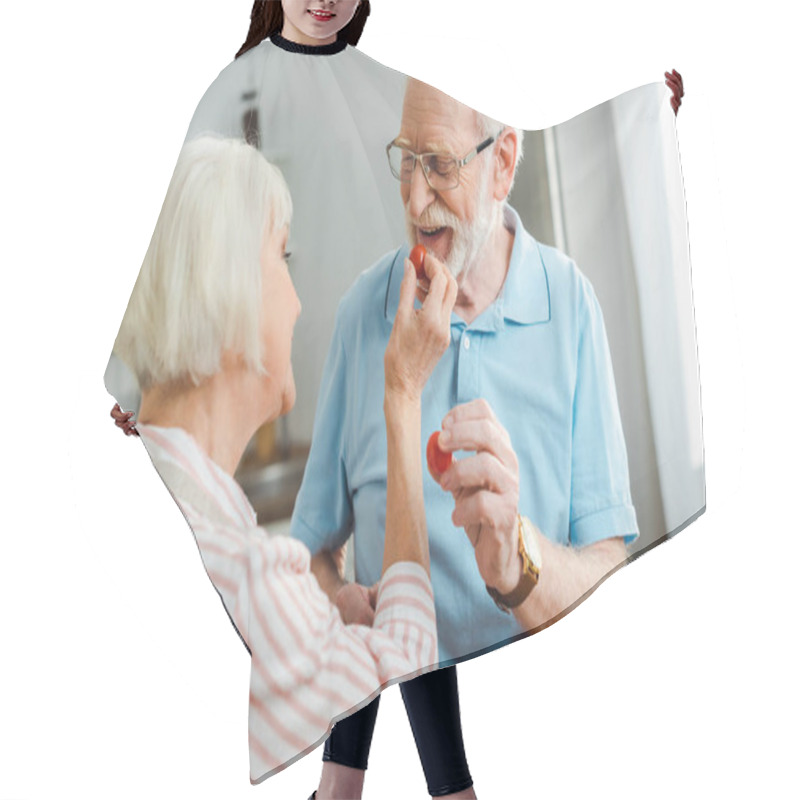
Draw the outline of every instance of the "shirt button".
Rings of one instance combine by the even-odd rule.
[[[464,338],[464,348],[469,351],[470,345],[470,338],[466,335]]]

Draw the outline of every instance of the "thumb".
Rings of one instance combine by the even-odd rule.
[[[368,589],[368,599],[370,604],[373,609],[375,609],[377,602],[379,589],[380,585],[380,580],[374,584]]]

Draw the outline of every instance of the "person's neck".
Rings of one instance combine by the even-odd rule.
[[[459,280],[459,289],[454,311],[468,326],[495,301],[501,292],[508,272],[514,241],[514,233],[506,227],[504,217],[500,215],[498,223],[481,250],[474,264],[463,280]]]
[[[141,406],[138,418],[141,423],[168,428],[173,427],[182,429],[192,436],[204,453],[226,472],[233,476],[250,438],[265,420],[263,408],[264,386],[260,379],[249,370],[239,370],[220,372],[196,386],[187,381],[179,386],[157,386],[143,392]]]

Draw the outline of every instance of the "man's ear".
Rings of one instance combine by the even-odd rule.
[[[513,183],[517,153],[519,145],[517,131],[511,127],[505,127],[498,136],[493,148],[493,153],[495,172],[495,185],[494,198],[499,201],[504,201],[510,192]]]

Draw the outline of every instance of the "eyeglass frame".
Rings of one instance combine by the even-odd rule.
[[[499,133],[484,140],[463,157],[459,159],[450,153],[427,152],[418,154],[407,148],[397,144],[396,138],[386,146],[386,153],[392,175],[402,184],[410,184],[418,162],[428,185],[432,191],[450,191],[457,188],[460,184],[460,177],[461,169],[466,166],[482,152],[495,143],[502,132],[502,129]],[[431,183],[429,175],[421,161],[425,156],[435,156],[440,157],[445,156],[453,158],[456,166],[456,183],[450,187],[439,189],[435,188]],[[404,181],[395,171],[392,165],[390,153],[393,147],[405,151],[415,158],[408,181]]]

